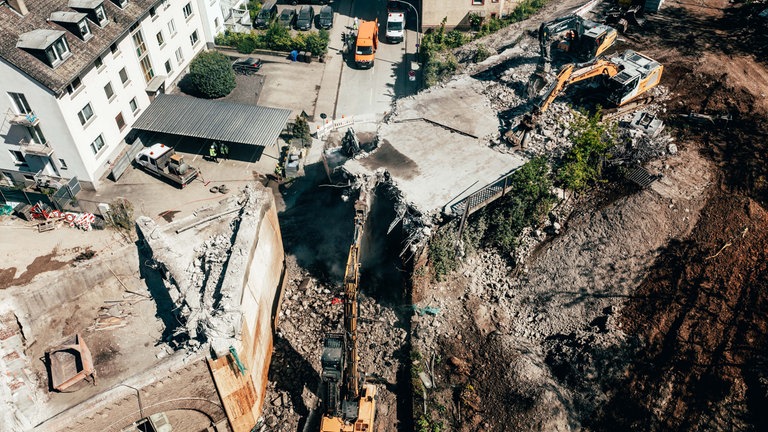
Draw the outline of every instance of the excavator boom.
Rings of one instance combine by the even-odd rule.
[[[358,366],[359,361],[357,335],[359,273],[361,244],[369,206],[367,191],[363,188],[355,205],[355,219],[354,236],[347,259],[344,280],[344,333],[330,333],[326,335],[322,357],[325,411],[321,421],[320,432],[373,432],[375,413],[375,400],[376,389],[374,385],[361,382]]]
[[[631,50],[627,50],[619,56],[608,59],[598,59],[586,64],[568,64],[562,67],[558,74],[557,78],[546,92],[541,101],[530,113],[525,115],[520,123],[504,135],[511,144],[523,146],[526,140],[527,134],[535,125],[539,117],[569,85],[599,76],[606,78],[603,84],[607,92],[607,102],[617,108],[633,108],[632,104],[636,105],[640,99],[647,97],[649,91],[659,84],[664,67],[656,61],[642,54]]]

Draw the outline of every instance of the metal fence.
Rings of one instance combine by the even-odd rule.
[[[57,210],[62,211],[78,207],[76,200],[76,196],[81,191],[81,186],[77,177],[73,177],[51,195],[47,195],[40,192],[27,191],[22,189],[0,186],[0,199],[4,202],[18,202],[33,205],[39,202],[51,207]]]

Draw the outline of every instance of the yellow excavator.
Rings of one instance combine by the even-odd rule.
[[[626,112],[635,109],[638,105],[649,102],[648,91],[657,86],[660,82],[663,70],[663,65],[647,56],[631,50],[627,50],[620,55],[609,59],[598,59],[588,63],[579,65],[573,64],[568,64],[562,67],[558,74],[556,79],[545,93],[541,102],[529,113],[523,116],[522,121],[514,128],[504,135],[511,144],[524,146],[529,132],[536,124],[541,114],[545,112],[551,104],[568,86],[578,82],[597,77],[603,78],[602,84],[605,89],[607,101],[610,105],[608,111]]]
[[[358,314],[358,292],[361,242],[369,205],[367,192],[361,188],[360,196],[355,205],[355,219],[354,238],[348,254],[344,280],[344,333],[326,333],[321,361],[323,390],[322,390],[324,410],[320,428],[320,432],[373,432],[376,404],[376,386],[362,381],[358,368],[357,324]]]
[[[529,82],[528,88],[529,98],[541,90],[545,84],[552,59],[551,51],[553,40],[557,40],[557,48],[561,51],[566,52],[579,61],[585,62],[593,60],[602,54],[613,45],[617,38],[618,34],[617,30],[607,25],[587,20],[576,14],[573,14],[540,24],[538,35],[540,50],[540,56],[536,69]]]

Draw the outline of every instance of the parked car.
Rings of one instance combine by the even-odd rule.
[[[333,25],[334,17],[334,12],[332,6],[323,6],[320,10],[318,16],[318,20],[317,24],[318,28],[327,29],[331,29]]]
[[[300,3],[309,4],[315,3],[323,5],[333,3],[333,0],[306,0],[302,1],[296,0],[288,0],[287,2],[295,6],[296,5]]]
[[[311,30],[314,19],[314,15],[315,15],[313,7],[310,5],[305,5],[300,7],[296,21],[296,30]]]
[[[279,25],[288,29],[292,28],[294,22],[296,18],[296,13],[295,9],[291,8],[285,8],[280,14],[278,21]]]
[[[262,62],[260,59],[249,57],[248,58],[237,60],[233,64],[233,70],[237,73],[246,75],[250,75],[255,73],[259,71],[262,66]]]
[[[266,28],[270,25],[277,15],[278,11],[277,4],[277,0],[271,0],[266,2],[259,11],[254,20],[254,27],[260,29]]]

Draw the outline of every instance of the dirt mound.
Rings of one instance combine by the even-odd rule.
[[[768,213],[751,199],[720,195],[709,201],[698,225],[688,240],[671,243],[657,261],[651,273],[622,312],[621,320],[627,333],[647,343],[629,372],[627,382],[629,390],[625,400],[617,401],[606,414],[618,426],[653,425],[653,430],[744,429],[753,424],[759,431],[768,428],[768,415],[763,408],[768,405],[768,348],[768,295],[766,291],[768,268]],[[626,411],[636,413],[637,417],[631,420],[625,416]]]

